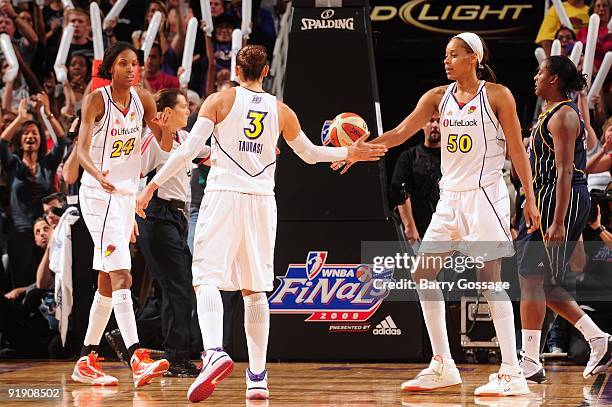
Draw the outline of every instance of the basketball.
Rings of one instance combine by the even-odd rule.
[[[366,122],[358,115],[354,113],[350,113],[341,113],[334,118],[329,129],[330,139],[332,144],[337,147],[350,146],[355,141],[367,133],[368,129]]]

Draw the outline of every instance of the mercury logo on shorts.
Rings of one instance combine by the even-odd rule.
[[[478,126],[478,123],[476,119],[468,120],[444,119],[442,122],[442,126],[445,127],[449,127],[453,126],[458,127],[467,127]]]
[[[105,251],[105,256],[107,257],[111,255],[116,249],[117,248],[113,245],[108,245]]]

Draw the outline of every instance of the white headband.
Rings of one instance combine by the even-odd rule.
[[[473,33],[469,32],[466,32],[459,34],[452,38],[459,38],[466,42],[468,45],[477,55],[479,64],[481,64],[484,56],[483,44],[479,36]]]

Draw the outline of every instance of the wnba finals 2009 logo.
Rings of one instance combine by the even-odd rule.
[[[377,289],[374,283],[376,279],[392,280],[394,270],[387,270],[374,276],[371,265],[359,264],[327,264],[328,252],[324,251],[309,251],[304,264],[289,264],[285,276],[276,277],[281,283],[269,298],[270,312],[280,314],[309,314],[306,322],[363,322],[369,320],[389,294],[389,289]]]

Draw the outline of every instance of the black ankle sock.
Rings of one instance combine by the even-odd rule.
[[[98,345],[83,345],[81,351],[80,357],[86,356],[92,352],[98,352]]]
[[[139,342],[137,342],[129,347],[128,350],[130,361],[133,355],[136,350],[142,347]]]

